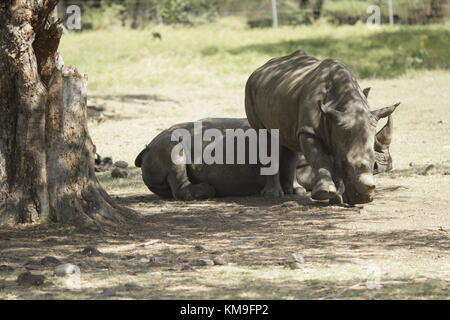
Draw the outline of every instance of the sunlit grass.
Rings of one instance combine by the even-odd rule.
[[[414,70],[433,69],[450,69],[450,52],[447,47],[450,40],[450,28],[446,26],[384,27],[378,30],[372,30],[363,25],[337,27],[321,23],[306,27],[284,27],[277,29],[248,29],[242,21],[230,19],[213,24],[192,28],[186,27],[154,26],[144,30],[134,30],[118,29],[68,34],[63,39],[61,49],[67,64],[76,66],[80,71],[89,75],[90,79],[89,84],[91,92],[132,92],[150,88],[172,85],[207,85],[213,82],[225,87],[243,86],[249,74],[272,57],[289,54],[297,50],[302,49],[320,58],[333,57],[349,65],[359,78],[396,78]],[[162,34],[162,41],[152,39],[152,33],[155,29]]]

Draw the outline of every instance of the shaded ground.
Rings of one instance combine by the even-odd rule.
[[[72,229],[56,227],[53,232],[43,227],[0,230],[0,264],[6,264],[14,268],[13,272],[0,274],[6,280],[0,281],[0,298],[40,298],[44,299],[65,298],[110,298],[103,293],[104,288],[113,288],[114,294],[111,298],[158,299],[163,298],[279,298],[287,299],[352,298],[447,298],[450,287],[450,227],[447,204],[439,203],[439,197],[416,197],[424,192],[422,182],[427,178],[420,176],[397,179],[387,176],[381,178],[377,202],[363,207],[348,208],[323,206],[305,198],[289,197],[278,202],[252,197],[219,199],[190,203],[175,201],[164,201],[146,193],[121,195],[118,202],[143,213],[142,219],[116,234],[97,235],[73,233]],[[38,261],[48,255],[79,265],[82,269],[80,290],[69,290],[61,279],[52,276],[53,267],[40,266]],[[26,271],[48,275],[48,280],[42,288],[24,289],[15,283],[18,273]],[[225,254],[230,263],[224,266],[196,266],[196,259],[208,259]],[[301,270],[290,270],[289,265],[292,253],[301,253],[306,263]],[[80,253],[87,246],[95,246],[104,254],[99,257],[87,257]],[[448,182],[448,177],[432,176],[437,185]],[[439,190],[426,187],[430,194]],[[194,270],[182,271],[187,266],[192,266]],[[203,252],[196,249],[197,245],[204,246]],[[450,196],[448,189],[444,196]]]

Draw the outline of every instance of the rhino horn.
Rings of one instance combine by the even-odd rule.
[[[383,108],[378,110],[372,111],[372,113],[378,120],[389,116],[392,114],[401,103],[398,103],[394,105],[389,107]]]
[[[377,133],[375,142],[376,146],[376,149],[381,150],[388,149],[392,141],[393,131],[393,120],[392,116],[389,116],[386,125]]]
[[[369,88],[365,88],[363,91],[364,94],[367,99],[371,90],[371,87],[367,87]]]

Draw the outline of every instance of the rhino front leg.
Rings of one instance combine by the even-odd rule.
[[[176,200],[190,201],[200,199],[206,199],[214,197],[216,193],[215,189],[207,183],[191,184],[188,178],[185,165],[177,165],[172,172],[169,174],[167,179],[172,192],[173,196]]]
[[[320,141],[313,136],[306,134],[302,134],[300,137],[300,144],[307,161],[312,167],[314,176],[316,177],[312,190],[311,195],[313,199],[323,201],[335,198],[337,194],[337,189],[332,176],[333,161],[332,160],[323,147]]]
[[[281,146],[280,155],[280,182],[283,190],[285,194],[295,194],[304,195],[306,191],[297,181],[296,172],[297,164],[299,157],[299,153],[291,150],[285,147]]]

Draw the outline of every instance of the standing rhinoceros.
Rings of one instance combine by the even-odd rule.
[[[280,144],[294,152],[302,152],[311,168],[315,179],[311,198],[318,200],[328,200],[334,198],[346,190],[348,203],[354,204],[372,201],[375,188],[373,173],[375,161],[375,146],[376,127],[379,120],[391,115],[399,104],[376,111],[371,111],[366,96],[347,67],[334,59],[319,60],[302,51],[298,51],[288,56],[272,59],[253,73],[248,80],[245,93],[245,109],[250,125],[256,129],[279,129]],[[268,178],[262,194],[269,197],[276,197],[284,195],[278,174]]]
[[[171,158],[172,150],[179,143],[171,139],[174,130],[182,128],[193,132],[194,122],[175,125],[156,136],[149,144],[137,157],[135,161],[136,167],[141,167],[143,179],[148,188],[157,195],[164,197],[171,197],[181,200],[189,200],[207,198],[218,196],[244,196],[260,194],[265,184],[265,177],[260,175],[261,164],[235,164],[231,165],[209,164],[175,164]],[[284,193],[303,192],[298,183],[308,189],[312,184],[314,176],[310,167],[301,154],[294,154],[299,161],[297,167],[297,181],[289,178],[285,175],[286,163],[292,164],[291,159],[286,159],[283,147],[280,156],[280,168]],[[378,165],[380,173],[389,170],[392,162],[389,151],[390,136],[392,132],[392,122],[389,122],[377,135],[380,153],[376,153],[378,159],[383,159],[383,162]],[[238,129],[247,130],[251,127],[246,119],[211,118],[201,120],[204,129],[217,129],[225,133],[225,129]],[[205,148],[206,144],[201,147]]]

